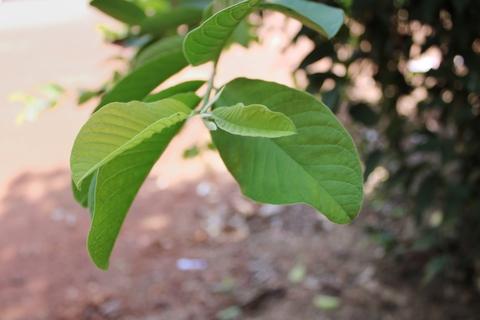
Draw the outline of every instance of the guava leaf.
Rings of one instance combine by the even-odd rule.
[[[212,115],[218,127],[232,134],[245,136],[275,138],[292,135],[296,134],[295,126],[291,120],[282,113],[270,111],[266,106],[257,104],[246,106],[241,103],[231,107],[222,107],[216,108],[212,111]]]
[[[249,15],[262,0],[245,0],[218,12],[212,16],[199,27],[188,33],[184,42],[184,53],[188,62],[194,66],[197,66],[210,61],[217,61],[223,48],[231,35],[242,20]]]
[[[191,109],[198,105],[201,99],[196,95],[192,92],[187,91],[193,91],[199,88],[205,81],[191,81],[172,87],[160,92],[153,96],[152,95],[150,100],[145,99],[145,102],[152,102],[168,98],[174,99],[179,101],[187,105]],[[72,179],[72,190],[75,200],[81,205],[86,208],[88,207],[89,192],[89,188],[82,188],[82,190],[77,189]],[[93,174],[84,179],[81,185],[89,186],[93,183],[91,181]]]
[[[88,188],[85,188],[81,190],[77,189],[77,188],[73,180],[71,182],[72,191],[74,198],[82,207],[87,208],[88,206]],[[88,176],[90,177],[85,178],[83,183],[88,186],[91,184],[92,179],[93,175]]]
[[[79,190],[82,181],[96,170],[119,155],[136,146],[153,135],[189,117],[190,110],[184,103],[171,99],[167,99],[156,102],[148,103],[134,101],[127,103],[112,103],[106,106],[92,116],[81,129],[74,142],[70,161],[73,179]]]
[[[177,0],[179,7],[190,7],[202,9],[202,10],[209,6],[211,2],[211,0]]]
[[[87,246],[91,259],[97,267],[104,270],[108,269],[110,256],[124,220],[129,209],[138,191],[156,162],[168,145],[181,126],[180,122],[145,140],[135,147],[121,154],[98,170],[98,175],[95,187],[95,196],[88,199],[94,199],[93,211],[94,211],[92,223],[87,242]]]
[[[96,170],[94,173],[87,178],[88,180],[89,178],[90,182],[88,185],[88,188],[84,188],[87,190],[88,194],[87,203],[91,221],[93,221],[94,216],[95,204],[95,194],[96,186],[98,175],[99,170]]]
[[[141,30],[140,35],[151,33],[161,33],[170,28],[178,27],[183,24],[191,25],[199,23],[202,19],[203,9],[194,7],[177,7],[179,8],[174,8],[168,12],[160,13],[146,19],[141,25]]]
[[[268,9],[277,11],[297,20],[306,26],[316,31],[330,39],[337,33],[344,22],[344,14],[343,10],[322,4],[303,0],[274,0],[270,2],[265,2],[259,5],[258,9]]]
[[[138,53],[134,60],[134,68],[136,68],[140,65],[152,60],[159,56],[167,54],[170,52],[178,52],[178,49],[181,48],[184,40],[184,36],[173,36],[171,37],[163,38],[148,46],[142,50],[138,52]]]
[[[197,96],[194,92],[187,92],[185,93],[179,93],[171,96],[170,98],[181,102],[188,106],[192,106],[192,108],[196,107],[200,102],[201,98]]]
[[[122,79],[108,92],[103,96],[101,101],[95,112],[107,104],[113,102],[128,102],[134,100],[142,100],[155,88],[170,77],[188,65],[183,55],[181,47],[175,50],[171,50],[164,54],[159,55],[147,62],[134,69],[126,76]]]
[[[190,81],[182,83],[166,89],[154,94],[149,95],[143,100],[146,102],[151,102],[161,100],[172,96],[180,93],[193,92],[197,91],[206,82],[202,80],[197,81]]]
[[[242,1],[243,0],[213,0],[212,2],[213,8],[212,6],[213,13],[216,13],[226,8],[236,4]]]
[[[128,1],[122,0],[94,0],[90,2],[90,5],[95,7],[106,14],[120,21],[130,25],[136,25],[143,21],[146,17],[144,11],[139,7],[133,3]]]
[[[89,205],[92,222],[91,229],[88,237],[87,246],[90,256],[97,267],[106,270],[109,264],[109,259],[120,230],[127,213],[138,191],[154,165],[166,148],[171,140],[182,126],[183,121],[162,130],[161,132],[153,134],[151,138],[144,140],[136,146],[122,153],[96,171],[90,188]],[[165,103],[159,103],[159,108],[168,115],[171,111],[170,100],[164,100]],[[194,105],[188,105],[188,110],[192,109]]]
[[[348,223],[357,216],[363,199],[363,181],[360,161],[351,137],[334,115],[324,104],[309,94],[277,84],[258,80],[236,79],[228,84],[215,106],[233,105],[241,101],[246,104],[263,104],[273,111],[282,113],[292,120],[297,130],[297,135],[273,139],[233,135],[223,130],[211,132],[215,144],[225,164],[239,184],[244,194],[255,201],[273,204],[282,204],[305,203],[310,204],[332,221],[341,224]]]

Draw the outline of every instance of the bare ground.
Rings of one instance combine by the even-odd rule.
[[[24,172],[11,182],[0,209],[0,320],[27,319],[215,319],[218,312],[232,306],[239,306],[243,313],[235,319],[479,319],[479,300],[469,291],[457,285],[438,281],[426,287],[420,287],[417,276],[400,277],[393,273],[398,271],[391,261],[379,258],[381,252],[361,230],[362,217],[354,225],[336,226],[322,218],[312,209],[303,205],[276,207],[257,205],[242,197],[238,188],[227,173],[207,174],[197,179],[168,188],[160,179],[148,178],[127,218],[114,251],[108,273],[96,269],[89,259],[85,246],[89,225],[88,212],[77,205],[70,194],[69,174],[66,169],[59,168],[48,172]],[[341,298],[341,306],[332,312],[316,308],[311,299],[320,294]],[[183,271],[177,268],[177,261],[182,258],[206,260],[207,266],[204,270]],[[298,263],[306,265],[307,273],[300,283],[295,284],[288,280],[288,273]]]

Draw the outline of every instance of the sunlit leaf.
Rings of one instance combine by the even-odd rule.
[[[215,14],[202,24],[201,26],[187,34],[184,44],[184,53],[186,58],[191,65],[197,66],[210,61],[217,61],[223,48],[227,42],[230,36],[243,19],[247,17],[262,0],[246,0],[229,7]]]
[[[133,101],[129,103],[113,103],[106,106],[92,116],[82,128],[76,138],[72,149],[71,160],[72,178],[80,189],[81,182],[96,170],[120,154],[138,145],[144,140],[161,131],[188,117],[190,110],[184,103],[171,99],[150,103]]]
[[[228,84],[216,105],[218,106],[233,105],[241,101],[246,104],[261,104],[276,112],[281,112],[291,119],[297,130],[297,135],[273,139],[233,135],[223,130],[212,132],[213,139],[227,167],[239,184],[244,194],[254,200],[265,203],[278,204],[306,203],[313,206],[333,222],[344,224],[349,222],[357,216],[363,199],[363,182],[360,161],[351,137],[328,108],[314,97],[306,93],[277,84],[257,80],[237,79]]]
[[[185,104],[190,108],[194,107],[200,102],[200,98],[193,93],[189,92],[185,93],[180,93],[184,90],[181,90],[181,85],[170,88],[159,93],[158,99],[155,99],[149,102],[157,101],[163,99],[169,98],[177,100]],[[88,207],[89,190],[88,186],[90,186],[91,184],[93,174],[84,179],[83,185],[87,186],[78,191],[72,179],[72,189],[75,200],[84,207]],[[193,88],[205,82],[201,81],[193,81],[189,85],[182,87],[188,91]],[[163,97],[159,96],[163,93]],[[188,85],[188,82],[183,84]]]
[[[92,224],[87,243],[88,250],[93,261],[100,269],[108,269],[109,259],[119,232],[126,215],[136,195],[151,169],[182,125],[183,121],[177,123],[154,134],[149,138],[142,140],[140,144],[118,155],[95,172],[94,179],[90,185],[89,198],[89,209],[92,219]],[[155,105],[158,112],[166,115],[171,114],[173,108],[180,106],[180,102],[172,106],[172,100],[168,99],[150,105]],[[178,109],[191,110],[192,106],[182,106]]]
[[[138,24],[146,18],[144,11],[139,7],[133,3],[128,1],[122,0],[94,0],[90,2],[90,5],[95,7],[106,14],[118,20],[127,24],[134,25]]]
[[[141,50],[135,58],[134,61],[134,68],[135,68],[142,64],[158,57],[159,56],[163,56],[169,53],[174,52],[178,52],[178,49],[181,48],[184,40],[184,36],[174,36],[170,37],[163,38]]]
[[[213,118],[218,126],[222,129],[230,133],[238,135],[256,137],[261,137],[276,138],[296,134],[295,126],[290,119],[283,114],[278,112],[271,112],[266,106],[257,104],[245,106],[241,103],[231,107],[223,107],[215,108],[212,112]]]

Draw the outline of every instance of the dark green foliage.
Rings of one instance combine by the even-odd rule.
[[[472,279],[477,265],[476,276],[480,275],[480,160],[480,0],[356,0],[343,8],[351,19],[329,43],[306,27],[299,34],[308,36],[317,45],[298,68],[309,70],[307,66],[325,57],[330,57],[335,63],[344,65],[349,72],[343,78],[329,72],[307,74],[310,82],[307,90],[313,94],[321,94],[324,102],[337,112],[340,105],[347,105],[351,116],[358,124],[359,138],[364,132],[361,151],[365,164],[365,179],[379,164],[388,170],[389,178],[376,193],[377,197],[403,198],[419,227],[414,248],[420,247],[434,256],[426,268],[426,281],[447,269],[459,271],[467,279]],[[371,77],[383,93],[378,101],[368,103],[351,95],[349,90],[354,85],[358,70],[357,66],[361,61],[370,63]],[[441,61],[437,68],[408,69],[408,62],[433,46],[439,49]],[[320,89],[328,77],[336,81],[335,89],[323,94]],[[405,96],[414,96],[422,91],[427,94],[406,102],[412,112],[405,112],[401,107]],[[332,5],[350,1],[316,1]],[[375,128],[375,138],[364,126]]]

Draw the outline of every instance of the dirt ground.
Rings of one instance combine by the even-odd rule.
[[[207,170],[215,156],[212,151],[201,160],[181,160],[181,146],[167,152],[168,167],[162,167],[179,178],[175,182],[161,175],[148,178],[127,218],[114,250],[108,272],[96,269],[89,259],[85,246],[89,225],[89,215],[71,197],[68,168],[58,168],[42,172],[24,172],[12,180],[1,202],[0,219],[0,320],[92,319],[174,319],[433,319],[480,319],[480,304],[477,296],[462,287],[441,280],[424,287],[419,285],[420,276],[413,274],[399,276],[397,266],[383,256],[382,250],[372,243],[362,230],[367,211],[352,225],[338,226],[327,221],[312,209],[305,205],[273,206],[256,204],[244,198],[229,174],[222,170]],[[312,302],[317,294],[338,297],[341,302],[339,308],[330,311],[316,307]],[[200,166],[206,167],[199,177],[182,179],[178,176]],[[196,259],[197,270],[180,270],[187,263],[183,259]],[[220,312],[233,306],[242,313],[236,317]],[[307,269],[292,276],[291,269],[301,270],[302,265]]]

